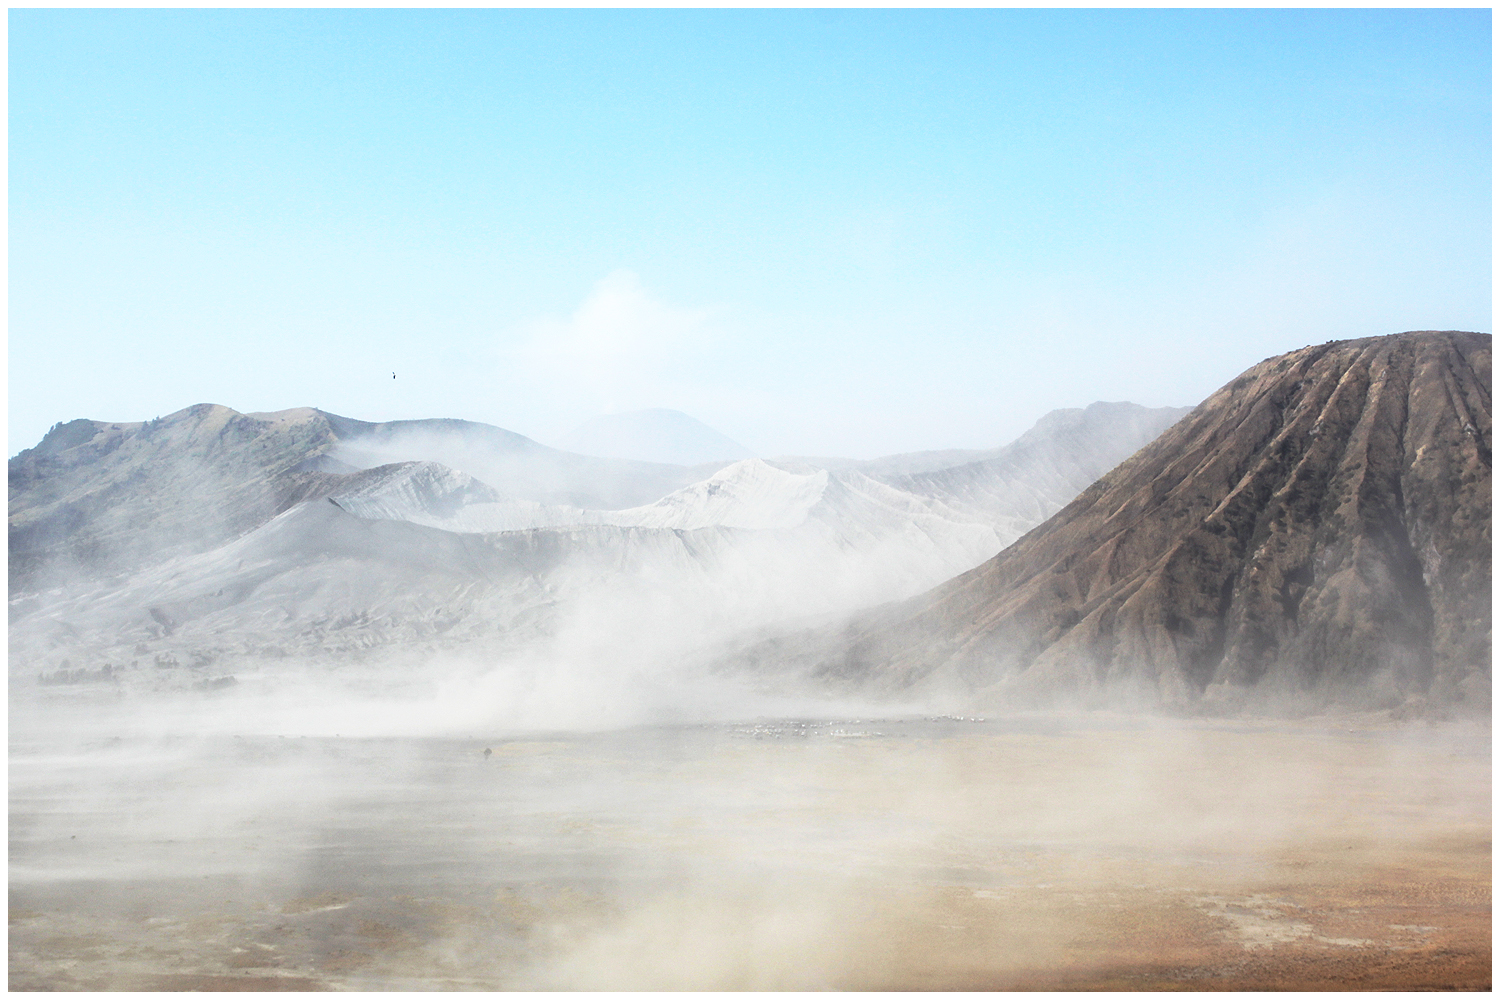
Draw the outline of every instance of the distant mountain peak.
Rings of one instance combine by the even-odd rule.
[[[604,458],[627,459],[689,466],[750,458],[754,455],[749,449],[689,415],[673,409],[655,408],[595,417],[574,428],[556,446],[575,453]]]

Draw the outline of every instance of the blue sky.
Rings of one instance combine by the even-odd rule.
[[[853,455],[1004,444],[1049,409],[1124,398],[1151,405],[1191,405],[1254,362],[1313,342],[1423,328],[1491,330],[1490,11],[51,11],[9,12],[10,238],[9,440],[12,455],[67,418],[142,420],[205,401],[250,411],[312,405],[365,420],[444,416],[486,421],[547,441],[594,414],[662,406],[686,411],[764,454]]]

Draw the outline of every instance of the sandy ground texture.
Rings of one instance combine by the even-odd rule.
[[[11,990],[849,989],[1488,989],[1491,982],[1490,736],[1488,724],[1390,723],[1373,718],[1191,724],[1110,716],[770,721],[548,736],[403,739],[216,734],[171,737],[97,719],[73,729],[12,708],[9,981]]]

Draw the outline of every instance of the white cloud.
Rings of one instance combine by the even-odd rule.
[[[620,269],[599,280],[578,308],[566,319],[548,318],[530,324],[523,332],[520,358],[532,376],[580,404],[586,402],[596,411],[657,405],[659,397],[671,395],[672,383],[683,375],[688,362],[716,338],[709,322],[712,310],[682,308],[662,301],[647,290],[634,272]]]

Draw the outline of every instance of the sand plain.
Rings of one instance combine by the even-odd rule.
[[[1375,716],[1275,721],[1186,721],[1094,713],[983,718],[814,718],[631,728],[616,731],[400,738],[146,731],[62,704],[13,703],[10,757],[10,988],[16,990],[860,989],[1488,989],[1491,981],[1491,759],[1489,722],[1395,722]]]

